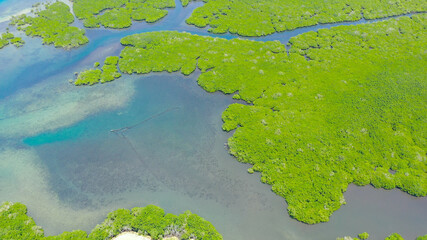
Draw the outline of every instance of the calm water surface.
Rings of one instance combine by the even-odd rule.
[[[67,80],[73,78],[73,74],[86,68],[110,55],[118,55],[122,48],[118,41],[124,36],[141,32],[164,30],[175,30],[210,35],[205,29],[198,29],[185,25],[184,20],[200,3],[195,2],[184,8],[179,6],[157,24],[136,23],[129,29],[119,31],[102,29],[86,30],[91,43],[70,52],[41,44],[41,39],[24,37],[27,44],[19,49],[8,46],[0,52],[0,201],[21,201],[29,207],[29,213],[48,235],[79,228],[88,231],[103,220],[108,212],[117,209],[155,204],[176,215],[189,209],[212,222],[226,239],[334,239],[339,236],[352,235],[367,231],[373,239],[381,239],[393,232],[398,232],[409,240],[424,233],[427,222],[427,198],[414,198],[398,190],[387,191],[364,187],[350,186],[345,196],[348,203],[333,215],[330,222],[311,226],[297,222],[287,215],[285,201],[271,192],[270,186],[260,183],[258,174],[247,174],[248,165],[239,163],[227,153],[224,144],[232,134],[221,131],[221,114],[234,100],[220,93],[208,94],[195,83],[199,73],[186,77],[179,74],[158,73],[140,76],[125,76],[111,84],[88,87],[73,87]],[[32,5],[36,1],[0,1],[0,18],[17,12]],[[298,34],[335,24],[295,30],[266,37],[258,40],[278,39],[283,42]],[[7,27],[7,23],[0,23],[0,32]],[[221,36],[229,39],[237,36],[226,34]],[[126,131],[110,132],[128,126]]]

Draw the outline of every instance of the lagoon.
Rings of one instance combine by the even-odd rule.
[[[131,28],[123,30],[98,29],[86,30],[91,43],[70,51],[41,45],[41,39],[24,37],[26,45],[19,49],[10,46],[0,51],[0,167],[0,201],[20,201],[28,206],[29,214],[50,235],[78,228],[88,231],[105,218],[105,214],[118,208],[127,208],[155,204],[172,213],[178,214],[188,209],[210,221],[226,239],[334,239],[339,236],[352,235],[367,231],[373,239],[381,239],[393,232],[398,232],[408,240],[422,234],[427,221],[427,198],[415,198],[398,190],[389,191],[364,187],[351,186],[345,196],[347,203],[331,217],[331,222],[310,226],[291,219],[286,212],[286,202],[272,192],[269,185],[262,184],[258,177],[247,173],[248,165],[238,163],[227,151],[224,144],[232,134],[221,131],[221,114],[234,100],[220,93],[207,93],[196,84],[197,72],[185,77],[177,73],[164,73],[124,76],[112,83],[89,87],[75,87],[67,82],[74,74],[111,55],[118,55],[122,48],[118,41],[123,37],[135,33],[164,30],[175,30],[214,36],[203,29],[187,26],[184,21],[201,2],[196,2],[183,9],[180,4],[163,19],[155,24],[135,23]],[[316,26],[272,35],[258,40],[277,39],[285,43],[292,36],[322,27]],[[25,8],[28,1],[7,1],[0,3],[0,10],[6,3],[18,9]],[[109,130],[135,125],[121,135],[115,134]],[[226,34],[218,37],[233,38],[238,36]],[[0,23],[1,32],[8,26]],[[331,24],[324,27],[331,27],[341,24]]]

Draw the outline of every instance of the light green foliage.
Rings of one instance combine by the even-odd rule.
[[[41,11],[37,11],[35,17],[26,16],[25,14],[15,17],[13,17],[10,24],[18,26],[17,29],[25,32],[29,36],[38,36],[43,38],[43,44],[52,44],[56,47],[59,47],[67,49],[77,47],[86,43],[89,41],[85,34],[85,30],[69,25],[74,22],[74,18],[70,11],[70,8],[64,2],[56,2],[52,4],[46,4],[46,9]]]
[[[369,238],[369,234],[365,232],[360,234],[358,234],[359,238],[352,238],[353,237],[347,236],[342,238],[342,237],[337,238],[337,240],[359,240],[360,237],[361,240],[367,239]],[[404,240],[403,236],[402,238],[398,233],[393,233],[393,234],[385,238],[385,240]],[[421,238],[419,237],[415,240],[423,240],[418,238]]]
[[[111,57],[107,57],[102,68],[102,73],[100,77],[100,82],[103,83],[115,80],[117,78],[121,77],[121,75],[118,71],[117,66],[119,59],[119,57],[115,56],[109,56]]]
[[[174,0],[74,0],[74,12],[78,18],[84,20],[84,27],[95,28],[102,26],[109,28],[114,28],[118,29],[130,27],[132,24],[132,20],[151,22],[157,21],[167,15],[168,11],[164,8],[172,8],[176,6]]]
[[[345,204],[343,193],[351,182],[360,185],[371,184],[376,187],[388,189],[397,187],[413,196],[423,196],[427,195],[426,124],[427,115],[425,97],[427,93],[427,85],[425,68],[427,64],[426,49],[426,22],[426,13],[411,17],[404,17],[371,24],[338,27],[306,33],[291,39],[291,48],[288,56],[283,45],[278,42],[258,42],[238,39],[228,40],[174,32],[145,33],[125,37],[120,42],[127,47],[121,52],[119,66],[121,71],[127,73],[147,73],[153,71],[179,71],[188,75],[198,66],[202,71],[197,83],[209,92],[236,93],[233,98],[244,100],[254,105],[232,104],[222,115],[225,131],[237,130],[228,142],[230,151],[239,161],[252,164],[252,170],[261,172],[262,182],[272,185],[272,190],[287,200],[289,215],[309,224],[328,221],[331,214]]]
[[[403,1],[397,0],[384,1],[378,0],[338,0],[324,1],[312,0],[306,1],[292,0],[288,1],[278,0],[204,0],[206,4],[196,9],[187,21],[188,24],[192,24],[201,27],[210,26],[213,33],[235,33],[244,36],[260,36],[293,29],[300,27],[315,25],[321,23],[329,23],[360,20],[362,16],[368,19],[373,19],[413,12],[426,12],[427,6],[423,1],[413,0],[407,0]]]
[[[82,85],[92,85],[98,83],[100,79],[102,71],[98,69],[88,69],[90,70],[86,70],[78,74],[77,80],[76,80],[74,84],[77,86]]]
[[[9,41],[0,37],[0,49],[1,49],[9,44]]]
[[[427,240],[427,235],[423,235],[425,236],[421,236],[417,237],[417,239],[415,240]]]
[[[7,31],[6,33],[1,34],[0,39],[0,49],[1,49],[6,46],[10,44],[9,43],[13,44],[16,47],[20,47],[26,42],[19,37],[15,37],[14,34],[11,33]]]
[[[68,232],[64,232],[61,234],[56,236],[52,236],[46,237],[43,239],[48,240],[83,240],[87,239],[87,234],[85,231],[79,230],[74,230],[76,231]]]
[[[165,236],[180,236],[180,239],[189,239],[190,236],[195,236],[196,239],[211,240],[222,239],[222,237],[209,222],[198,216],[188,211],[178,216],[171,214],[166,214],[165,216],[164,210],[156,206],[151,205],[141,208],[135,208],[130,211],[123,208],[109,214],[106,220],[95,228],[89,236],[89,239],[104,239],[116,235],[124,230],[130,230],[149,235],[154,239],[161,239]]]
[[[8,32],[4,33],[1,35],[2,39],[7,40],[15,39],[14,38],[14,34],[10,33],[11,32]]]
[[[386,240],[404,240],[403,236],[402,238],[398,233],[394,233],[389,236],[384,239]]]
[[[92,69],[86,70],[78,74],[77,79],[74,83],[76,86],[85,85],[91,85],[99,83],[99,82],[104,83],[112,81],[120,77],[121,77],[121,75],[118,71],[117,66],[119,59],[119,57],[115,56],[110,56],[105,59],[103,67],[102,68],[101,67],[102,71],[99,69]],[[99,67],[99,62],[95,62],[93,67]]]
[[[0,207],[0,239],[5,240],[11,239],[28,240],[33,240],[41,239],[44,235],[43,229],[37,226],[32,218],[26,215],[27,211],[26,206],[20,203],[16,203],[4,202]]]
[[[222,236],[218,233],[212,224],[195,214],[188,211],[178,216],[171,214],[165,214],[163,209],[156,206],[150,205],[140,208],[135,208],[131,211],[126,209],[119,209],[113,212],[109,213],[106,219],[103,223],[96,226],[88,236],[86,232],[81,230],[77,230],[70,232],[65,232],[59,235],[55,236],[44,237],[44,233],[42,228],[38,227],[32,219],[26,215],[27,210],[24,204],[7,202],[0,206],[0,239],[5,240],[86,240],[101,240],[110,239],[124,231],[134,231],[145,235],[149,235],[152,239],[161,239],[164,237],[175,236],[181,239],[220,240],[222,240]]]
[[[183,7],[189,6],[188,5],[191,0],[181,0],[181,3]]]
[[[10,40],[10,43],[17,47],[20,47],[24,45],[25,43],[25,41],[20,37],[14,37],[14,38]]]
[[[365,240],[369,238],[369,234],[366,232],[362,232],[364,233],[360,233],[358,236],[361,240]]]
[[[95,62],[93,66],[95,68],[99,67],[100,65],[100,63],[99,62]]]
[[[147,33],[128,36],[122,39],[121,43],[127,46],[121,53],[119,65],[121,71],[127,73],[143,73],[163,71],[173,72],[179,70],[186,75],[191,74],[198,66],[203,73],[198,80],[199,84],[207,91],[212,92],[220,90],[226,93],[232,93],[238,91],[241,98],[250,101],[255,99],[270,85],[280,82],[282,76],[276,71],[277,67],[274,63],[285,65],[283,61],[287,60],[285,47],[279,42],[260,42],[237,39],[229,40],[193,35],[185,33],[166,32]]]

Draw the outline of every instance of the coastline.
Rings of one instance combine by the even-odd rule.
[[[0,23],[6,22],[10,20],[12,17],[17,16],[24,14],[26,14],[31,13],[31,9],[33,8],[27,8],[25,9],[24,9],[16,13],[8,15],[9,16],[1,17],[0,19]]]
[[[125,231],[127,232],[123,232],[116,236],[111,239],[114,240],[151,240],[152,238],[148,236],[144,236],[137,233],[133,231]],[[178,238],[176,237],[166,237],[162,239],[165,240],[178,240]]]
[[[123,232],[116,236],[111,239],[113,240],[151,240],[151,237],[139,235],[138,233],[131,231],[126,231],[128,232]]]

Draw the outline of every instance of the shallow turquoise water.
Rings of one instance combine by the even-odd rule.
[[[141,76],[126,76],[110,84],[78,88],[66,83],[75,73],[110,55],[117,55],[122,48],[118,42],[123,36],[139,32],[163,30],[183,30],[208,35],[205,30],[186,26],[183,21],[197,4],[191,3],[188,9],[179,7],[157,24],[135,23],[133,27],[124,31],[108,30],[88,30],[89,44],[71,51],[41,45],[41,40],[25,38],[27,44],[20,50],[10,46],[0,51],[0,170],[0,201],[21,201],[29,206],[29,213],[46,231],[48,235],[78,228],[89,230],[102,220],[108,212],[121,207],[127,208],[155,204],[172,213],[181,213],[188,209],[204,217],[213,223],[226,239],[334,239],[339,236],[350,235],[368,231],[374,239],[380,239],[393,232],[399,232],[410,240],[423,233],[427,220],[427,198],[415,198],[396,190],[389,191],[351,186],[345,196],[348,204],[335,213],[328,223],[311,226],[297,222],[287,216],[285,200],[271,193],[270,186],[260,183],[258,174],[250,175],[245,170],[251,166],[239,163],[227,153],[224,144],[231,135],[221,130],[221,114],[233,99],[220,93],[206,93],[196,83],[197,73],[187,77],[177,74],[158,73]],[[285,42],[291,36],[321,27],[317,26],[266,37],[260,40],[275,38]],[[120,134],[110,132],[127,126],[135,126]],[[232,38],[236,36],[228,34],[220,37]],[[14,6],[19,7],[18,1],[13,1]],[[0,25],[1,32],[6,25]]]

